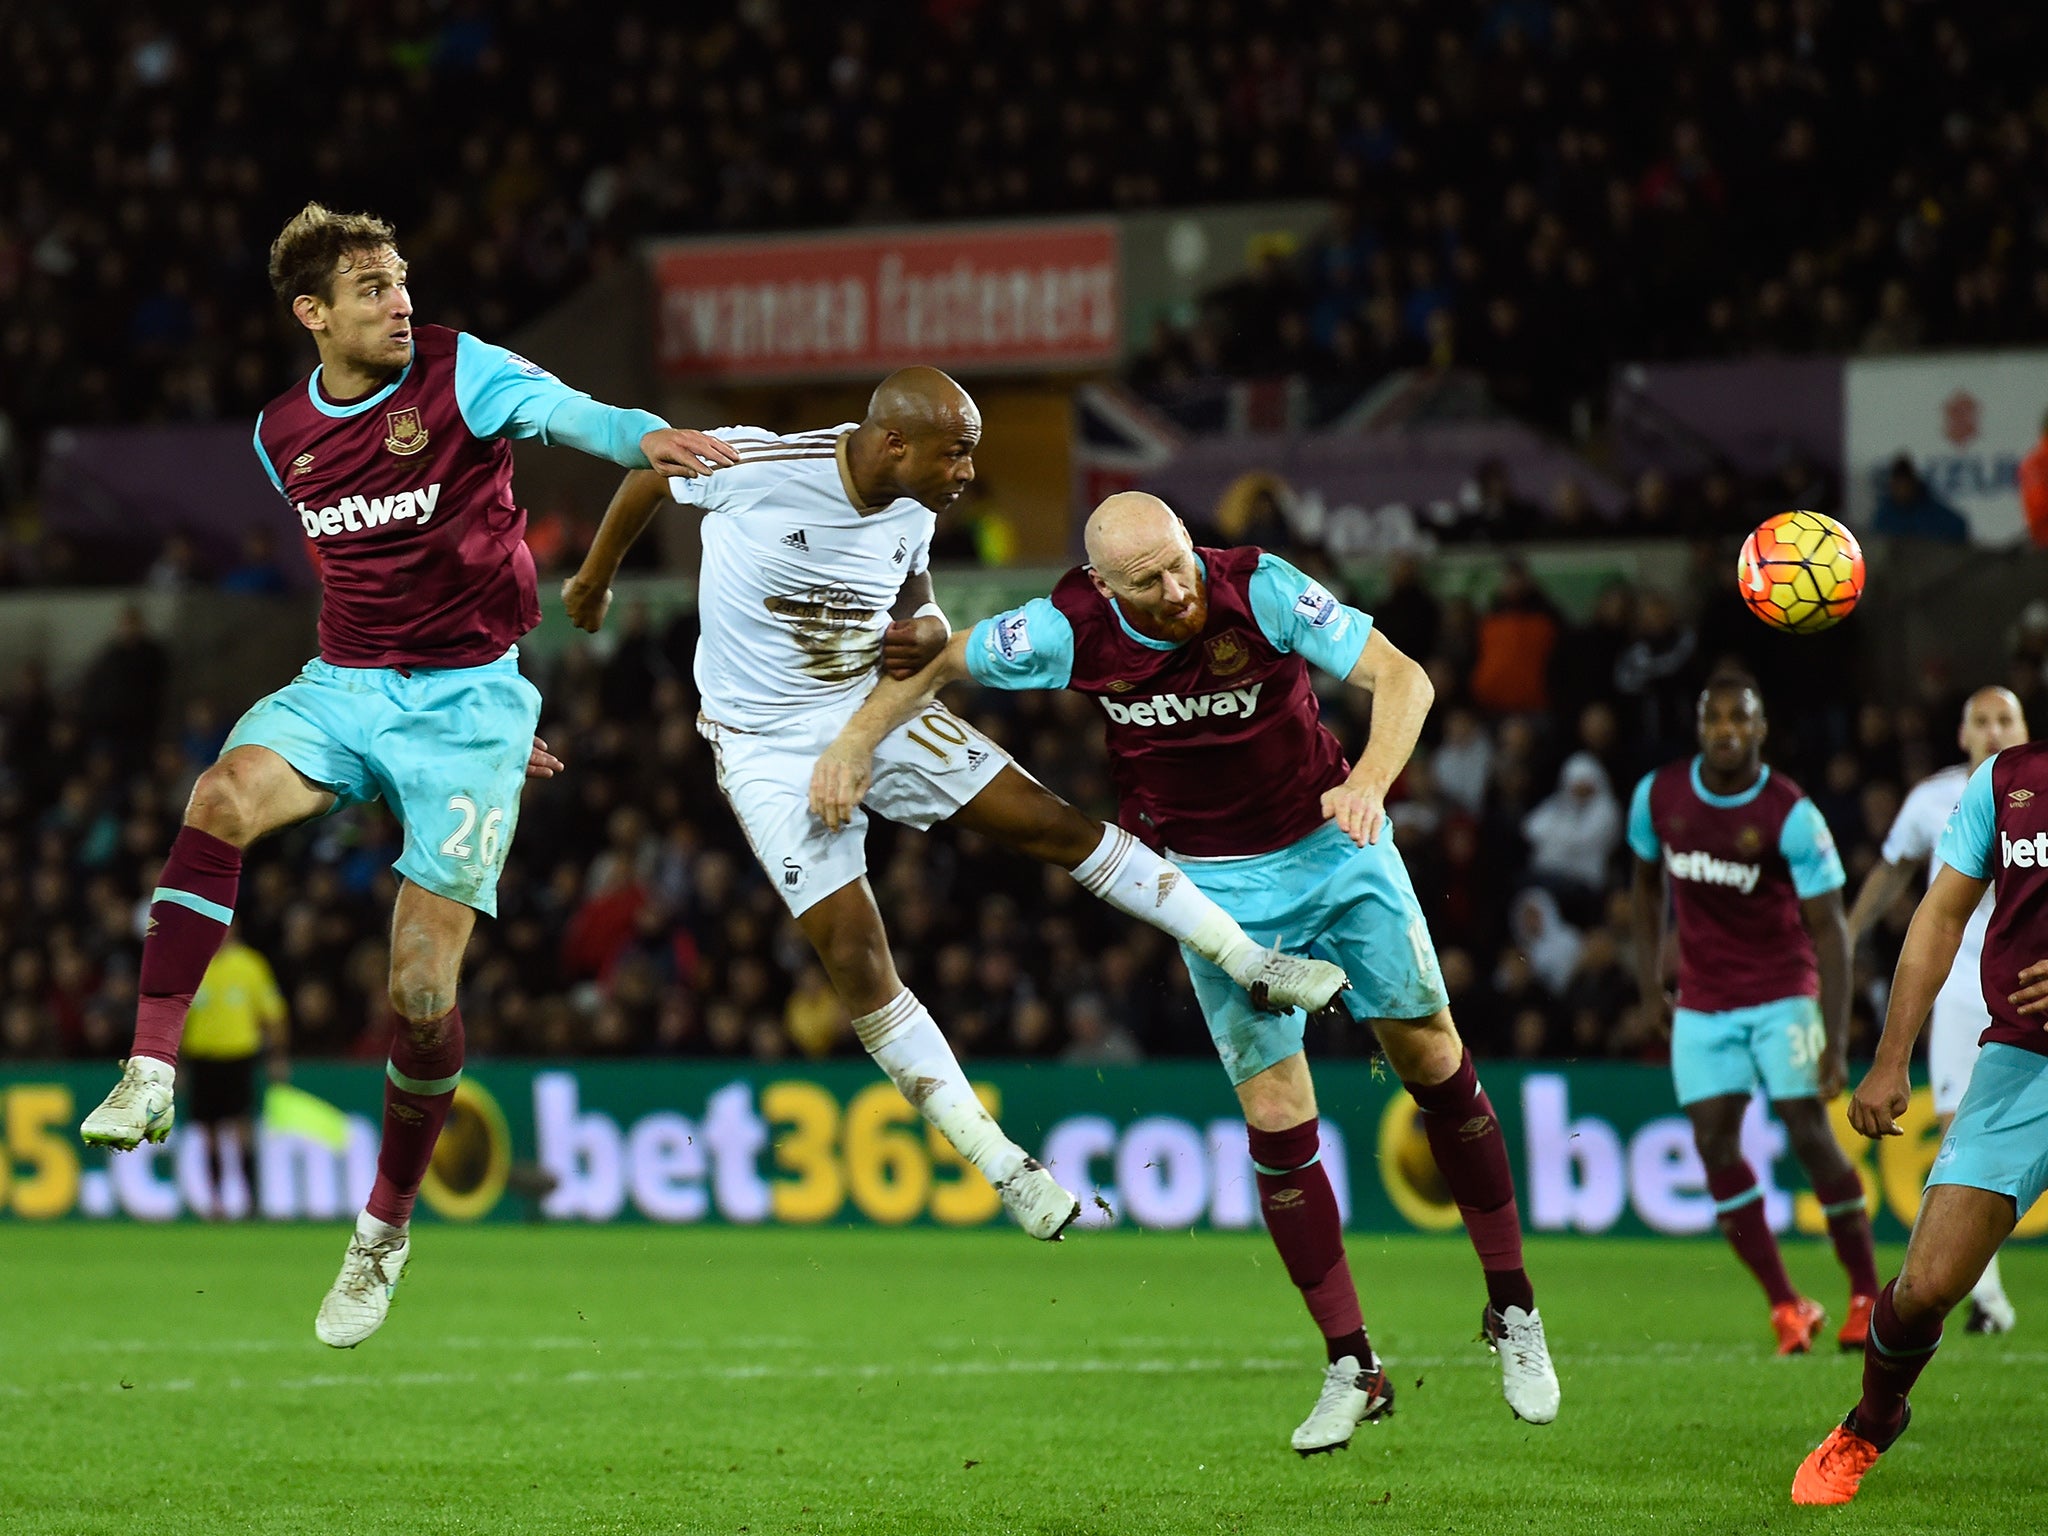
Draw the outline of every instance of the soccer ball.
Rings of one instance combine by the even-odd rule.
[[[1746,538],[1737,560],[1738,589],[1746,607],[1767,625],[1792,633],[1811,634],[1831,627],[1854,610],[1865,585],[1865,561],[1856,537],[1837,520],[1812,511],[1794,510],[1771,516]]]

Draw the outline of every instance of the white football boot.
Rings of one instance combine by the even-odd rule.
[[[1482,1310],[1482,1325],[1486,1342],[1495,1351],[1502,1369],[1504,1397],[1516,1417],[1532,1424],[1548,1424],[1557,1418],[1561,1396],[1560,1385],[1548,1352],[1543,1324],[1537,1311],[1511,1306],[1498,1313],[1489,1305]]]
[[[1327,1367],[1322,1389],[1310,1414],[1292,1434],[1291,1447],[1303,1457],[1347,1447],[1358,1425],[1389,1417],[1394,1411],[1394,1388],[1377,1359],[1363,1364],[1356,1356],[1346,1355]]]
[[[1078,1218],[1081,1201],[1057,1182],[1037,1158],[1027,1157],[1017,1172],[996,1185],[1003,1204],[1021,1228],[1032,1237],[1046,1241],[1060,1241],[1065,1228]]]
[[[1992,1335],[2010,1333],[2016,1325],[2016,1310],[2007,1296],[2001,1291],[1986,1293],[1973,1292],[1968,1299],[1968,1314],[1964,1330],[1969,1333]]]
[[[321,1343],[337,1348],[354,1348],[376,1332],[387,1316],[395,1288],[405,1271],[409,1254],[409,1229],[392,1229],[365,1213],[357,1222],[338,1277],[323,1300],[315,1321],[315,1334]]]
[[[84,1144],[129,1150],[144,1140],[161,1144],[172,1131],[175,1118],[174,1101],[175,1068],[155,1058],[136,1056],[123,1061],[121,1080],[94,1111],[81,1123],[80,1132]]]
[[[1242,982],[1256,1009],[1279,1014],[1297,1008],[1312,1014],[1327,1006],[1349,983],[1343,968],[1330,962],[1286,954],[1276,948],[1267,951],[1250,977]]]

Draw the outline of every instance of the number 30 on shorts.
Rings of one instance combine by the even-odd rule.
[[[1825,1051],[1826,1037],[1823,1021],[1816,1019],[1806,1023],[1794,1023],[1787,1026],[1791,1065],[1796,1069],[1802,1069],[1820,1061]]]
[[[489,807],[483,811],[479,830],[479,808],[472,798],[459,794],[450,797],[447,809],[458,818],[456,826],[440,846],[440,853],[466,862],[472,859],[471,833],[478,832],[477,860],[485,867],[496,867],[501,850],[501,837],[504,812],[501,807]]]

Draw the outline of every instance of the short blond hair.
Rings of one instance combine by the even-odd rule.
[[[286,224],[269,248],[268,275],[276,296],[289,308],[300,295],[313,295],[325,303],[332,303],[334,278],[343,261],[351,255],[395,246],[395,230],[390,224],[368,213],[338,213],[317,202],[310,202]]]

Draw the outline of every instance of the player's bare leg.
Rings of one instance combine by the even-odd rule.
[[[1775,1101],[1772,1108],[1786,1128],[1792,1147],[1824,1212],[1835,1252],[1849,1279],[1848,1311],[1836,1339],[1844,1351],[1863,1348],[1878,1290],[1874,1241],[1862,1179],[1839,1145],[1824,1105],[1817,1097]]]
[[[390,1000],[399,1017],[387,1066],[383,1126],[376,1178],[364,1212],[358,1217],[339,1275],[320,1306],[314,1330],[321,1343],[349,1349],[371,1336],[383,1322],[409,1257],[409,1223],[414,1203],[462,1074],[464,1033],[456,996],[461,960],[474,925],[475,910],[405,880],[394,907],[391,948]]]
[[[985,836],[1008,849],[1066,868],[1083,887],[1115,908],[1160,930],[1211,961],[1247,990],[1257,1007],[1279,1012],[1298,1007],[1312,1013],[1326,1005],[1348,984],[1341,968],[1327,962],[1282,954],[1259,945],[1224,911],[1170,863],[1127,832],[1092,819],[1013,766],[1007,767],[949,821]]]
[[[335,794],[302,778],[285,759],[267,748],[250,745],[234,748],[201,774],[195,784],[183,824],[164,863],[151,904],[138,981],[138,1013],[133,1042],[118,1085],[80,1126],[83,1141],[125,1151],[143,1141],[162,1142],[175,1119],[173,1084],[186,1011],[232,920],[244,850],[265,835],[327,811]]]
[[[1976,1334],[2002,1334],[2012,1331],[2016,1324],[2016,1312],[2003,1286],[1998,1253],[1994,1251],[1970,1293],[1965,1331]],[[1939,1140],[1945,1140],[1955,1117],[1953,1112],[1936,1117]]]
[[[1320,1155],[1317,1107],[1305,1054],[1297,1052],[1236,1086],[1245,1119],[1263,1217],[1289,1275],[1325,1340],[1327,1367],[1315,1406],[1293,1433],[1291,1446],[1303,1456],[1347,1447],[1358,1425],[1393,1413],[1394,1389],[1368,1341],[1358,1295],[1343,1246],[1341,1215]]]
[[[1441,1009],[1424,1019],[1374,1019],[1373,1027],[1390,1063],[1414,1099],[1434,1159],[1454,1199],[1482,1266],[1488,1295],[1481,1326],[1503,1369],[1503,1395],[1517,1418],[1540,1424],[1555,1421],[1562,1395],[1523,1258],[1522,1235],[1506,1145],[1494,1110],[1448,1009]]]
[[[1750,1269],[1767,1296],[1779,1354],[1807,1353],[1826,1320],[1825,1309],[1798,1293],[1786,1272],[1780,1249],[1765,1212],[1762,1189],[1740,1146],[1740,1128],[1749,1103],[1747,1095],[1727,1094],[1700,1100],[1685,1107],[1705,1169],[1720,1229],[1739,1259]]]
[[[1079,1201],[1004,1133],[975,1094],[951,1048],[927,1009],[902,982],[890,955],[883,923],[867,880],[862,876],[810,906],[796,920],[818,955],[865,1048],[911,1104],[998,1190],[1006,1207],[1027,1234],[1055,1241],[1079,1214]]]
[[[2009,1195],[1967,1186],[1942,1184],[1926,1189],[1900,1275],[1879,1294],[1864,1350],[1862,1395],[1856,1406],[1799,1467],[1791,1492],[1795,1504],[1841,1504],[1853,1498],[1864,1475],[1908,1427],[1910,1390],[1940,1344],[1943,1320],[1968,1294],[2015,1225],[2018,1214]]]

